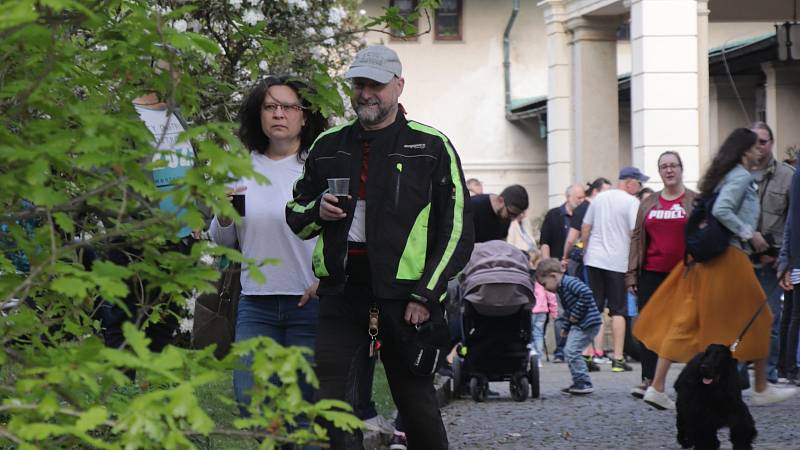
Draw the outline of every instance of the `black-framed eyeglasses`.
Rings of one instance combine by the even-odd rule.
[[[285,113],[298,113],[302,111],[307,108],[300,105],[294,104],[267,103],[266,103],[262,105],[262,109],[267,112],[272,113],[276,112],[279,108]]]
[[[679,164],[662,164],[664,165],[659,165],[659,170],[664,171],[669,169],[676,170],[683,167]]]

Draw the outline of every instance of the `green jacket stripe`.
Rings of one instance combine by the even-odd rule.
[[[442,139],[450,160],[450,174],[455,190],[455,197],[452,228],[448,242],[443,255],[436,267],[426,287],[429,290],[434,290],[442,273],[449,263],[461,237],[463,226],[464,203],[463,192],[463,188],[460,182],[460,174],[455,153],[447,138],[436,129],[415,122],[409,121],[408,126],[415,130],[434,135]]]
[[[428,228],[428,224],[431,206],[429,203],[419,214],[410,233],[400,260],[396,277],[397,279],[410,280],[419,280],[424,272],[425,263],[427,248]]]

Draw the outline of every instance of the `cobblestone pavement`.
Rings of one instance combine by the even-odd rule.
[[[486,403],[475,403],[469,397],[454,401],[442,411],[452,449],[634,449],[638,450],[661,449],[681,449],[676,440],[675,411],[658,411],[631,396],[628,390],[640,381],[640,367],[634,363],[634,372],[612,373],[609,365],[601,365],[602,371],[591,374],[595,390],[593,394],[582,397],[573,397],[561,393],[560,389],[569,385],[571,380],[566,364],[544,363],[541,373],[541,398],[520,403],[511,400],[507,383],[491,383],[491,389],[500,392],[500,397],[490,397]],[[800,427],[798,423],[800,407],[800,395],[773,406],[749,408],[755,419],[759,434],[754,448],[782,450],[800,449]],[[671,387],[683,365],[678,365],[672,369],[668,378],[669,391],[673,399],[675,394]],[[722,449],[731,448],[726,431],[720,431]]]

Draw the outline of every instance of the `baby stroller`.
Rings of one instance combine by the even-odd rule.
[[[501,240],[476,244],[470,259],[461,276],[460,284],[462,295],[462,331],[463,341],[452,364],[454,396],[458,397],[468,386],[471,397],[477,402],[486,401],[490,381],[509,381],[512,399],[520,402],[526,400],[529,394],[534,398],[539,398],[539,355],[528,351],[531,334],[531,309],[534,302],[534,291],[528,268],[528,261],[524,252]]]

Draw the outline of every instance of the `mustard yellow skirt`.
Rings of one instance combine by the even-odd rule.
[[[637,319],[634,328],[634,335],[648,348],[662,357],[673,361],[686,362],[713,343],[728,345],[732,344],[764,301],[766,297],[756,277],[749,259],[745,252],[731,245],[724,254],[708,262],[695,264],[687,271],[683,262],[679,263],[651,297]],[[765,358],[769,355],[769,340],[772,316],[768,306],[764,306],[738,346],[734,356],[741,361],[750,361]]]

